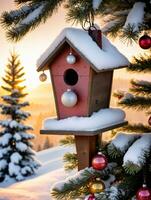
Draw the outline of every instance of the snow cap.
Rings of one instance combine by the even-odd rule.
[[[50,67],[50,63],[55,59],[55,55],[60,48],[66,43],[67,43],[83,58],[87,61],[96,72],[98,72],[110,70],[118,68],[126,67],[129,63],[128,59],[122,54],[120,53],[116,47],[112,45],[110,41],[102,34],[102,49],[100,48],[87,32],[82,29],[74,28],[66,28],[62,30],[62,31],[48,48],[37,61],[37,71],[41,71],[48,68],[48,64]]]

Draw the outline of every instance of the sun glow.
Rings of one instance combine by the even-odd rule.
[[[48,20],[47,21],[46,23],[41,25],[33,31],[29,33],[19,42],[14,44],[7,41],[4,30],[0,26],[0,53],[1,51],[0,58],[0,86],[2,83],[1,78],[4,74],[5,66],[7,64],[7,60],[9,57],[9,51],[11,51],[11,49],[15,49],[18,54],[20,55],[20,59],[22,64],[24,67],[26,75],[25,76],[26,80],[25,84],[27,85],[28,89],[28,90],[38,86],[41,84],[39,80],[39,75],[41,74],[36,71],[36,62],[39,57],[52,42],[56,37],[58,34],[64,27],[71,26],[71,24],[67,24],[65,20],[65,12],[62,7],[60,10]],[[121,52],[129,58],[139,52],[141,53],[141,50],[138,46],[138,44],[134,44],[133,46],[128,46],[125,44],[119,41],[114,41],[114,42],[117,46]],[[6,0],[1,0],[0,14],[4,11],[14,9],[15,7],[16,6],[12,3],[15,1],[11,0],[5,1]],[[127,75],[129,74],[124,70],[116,70],[116,77],[119,78],[123,77],[125,79],[129,79],[131,75]],[[48,72],[48,81],[50,81],[50,76]],[[132,78],[134,75],[133,73]]]

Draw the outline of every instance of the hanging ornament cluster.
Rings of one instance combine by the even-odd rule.
[[[105,187],[105,186],[104,182],[100,179],[102,178],[97,177],[99,178],[95,178],[97,179],[91,181],[88,185],[90,193],[90,195],[88,199],[89,200],[94,200],[96,199],[94,195],[95,193],[99,193],[104,191]],[[99,151],[97,155],[93,157],[92,161],[92,165],[93,169],[98,170],[102,170],[106,168],[108,163],[106,156],[100,152]]]
[[[143,49],[149,49],[151,46],[151,37],[146,34],[144,35],[141,37],[140,36],[139,42],[139,46]]]
[[[76,58],[72,53],[71,51],[68,56],[66,58],[67,63],[70,64],[74,64],[76,62]]]
[[[67,107],[74,107],[77,103],[78,98],[77,97],[76,93],[71,90],[72,89],[67,89],[67,91],[62,94],[61,99],[62,104]]]
[[[136,200],[151,200],[151,189],[146,186],[148,185],[144,184],[143,185],[138,191],[136,195]]]
[[[151,125],[151,115],[148,120],[148,123],[150,127]]]
[[[96,170],[102,170],[106,168],[108,163],[106,156],[104,155],[100,152],[98,152],[98,153],[92,160],[92,167]]]
[[[43,82],[47,80],[47,75],[43,72],[44,73],[40,74],[39,79],[42,83]]]

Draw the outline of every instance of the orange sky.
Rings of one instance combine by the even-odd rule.
[[[9,51],[15,47],[15,48],[20,55],[21,60],[23,65],[24,65],[26,73],[27,84],[31,86],[35,86],[40,83],[39,82],[38,76],[40,75],[36,72],[36,61],[43,52],[53,40],[63,27],[67,26],[69,25],[65,23],[65,16],[61,9],[60,10],[56,16],[55,14],[52,18],[48,20],[46,24],[43,24],[23,38],[20,42],[16,43],[11,43],[7,41],[4,30],[0,26],[0,76],[3,75],[4,71],[5,64],[7,63],[7,59],[9,55]],[[15,7],[13,0],[0,0],[0,14],[4,11],[12,9],[16,8]]]
[[[30,87],[34,87],[40,84],[40,82],[38,78],[39,74],[36,71],[36,62],[39,57],[43,52],[51,43],[58,33],[66,26],[71,26],[71,24],[67,24],[65,21],[65,12],[63,9],[59,9],[59,12],[56,14],[44,24],[41,25],[33,31],[26,35],[20,42],[16,43],[11,43],[7,41],[4,30],[0,26],[0,76],[3,76],[5,64],[7,63],[7,59],[9,55],[9,51],[15,47],[15,48],[20,55],[21,60],[23,65],[24,65],[26,73],[26,84]],[[134,46],[127,47],[126,45],[118,42],[116,42],[116,44],[121,52],[122,52],[128,57],[130,57],[139,51],[140,51],[140,48],[138,48],[138,45],[134,44]],[[15,9],[15,4],[14,6],[13,0],[0,0],[0,14],[4,11],[8,10]],[[121,71],[117,71],[115,75],[121,78],[128,78],[131,76],[124,73],[126,72]],[[131,77],[135,76],[132,73]],[[1,79],[0,81],[0,86],[1,84]]]

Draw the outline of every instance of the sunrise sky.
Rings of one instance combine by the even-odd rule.
[[[36,30],[30,33],[21,40],[20,42],[16,43],[12,43],[8,42],[5,35],[5,31],[0,26],[0,76],[3,75],[4,71],[5,64],[7,63],[7,59],[9,55],[9,53],[14,47],[16,50],[20,55],[21,60],[23,65],[24,65],[26,73],[27,85],[31,87],[35,87],[36,86],[40,83],[38,78],[39,74],[36,71],[36,62],[39,57],[48,46],[53,40],[63,27],[68,26],[65,22],[65,15],[61,8],[57,15],[55,15],[44,24],[40,25]],[[3,12],[7,10],[15,9],[15,5],[12,0],[0,0],[0,14]]]
[[[33,31],[26,35],[20,42],[16,43],[12,43],[8,42],[5,35],[5,31],[0,26],[0,77],[3,76],[4,72],[4,68],[7,62],[7,58],[9,57],[9,53],[14,47],[19,54],[20,54],[20,58],[24,67],[25,67],[26,75],[26,83],[29,89],[37,86],[41,84],[38,78],[39,74],[36,71],[36,62],[39,57],[44,51],[51,43],[57,35],[63,28],[67,26],[71,26],[71,24],[67,24],[65,21],[65,10],[62,8],[60,8],[57,14],[56,14],[44,24],[41,25]],[[137,44],[135,44],[132,46],[127,47],[126,44],[119,42],[116,41],[115,43],[121,52],[125,54],[129,58],[136,53],[140,52],[141,51]],[[13,0],[0,0],[0,14],[5,11],[12,10],[10,9],[15,9],[15,5]],[[124,74],[123,78],[128,78],[127,73],[125,75],[125,71],[118,71],[115,75],[121,78]],[[0,78],[0,80],[0,86],[2,83]],[[132,77],[135,75],[131,75]]]

